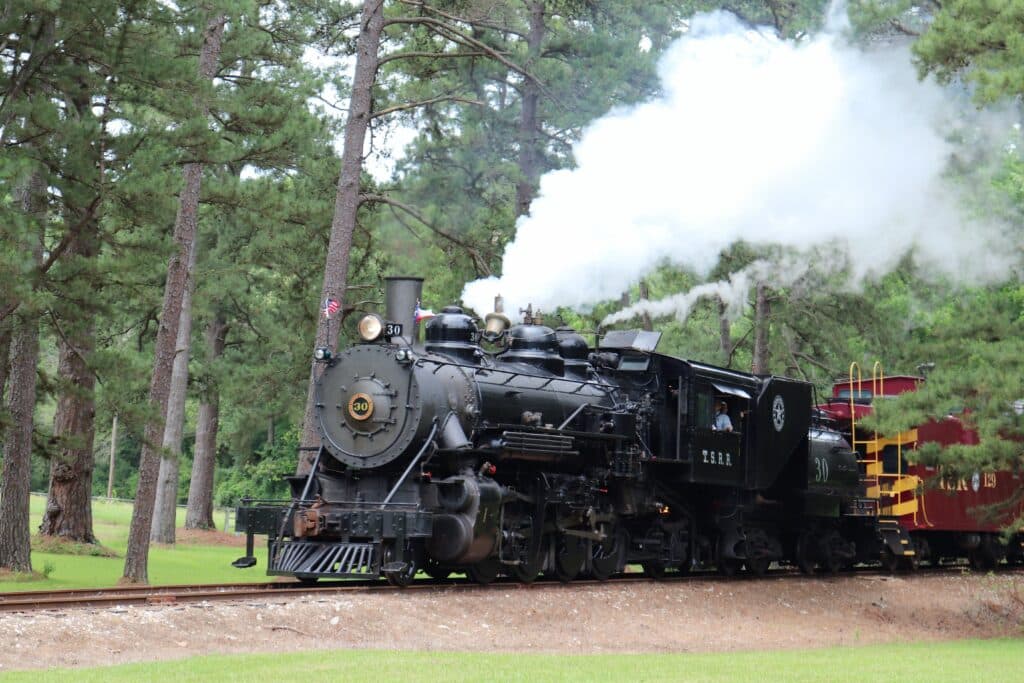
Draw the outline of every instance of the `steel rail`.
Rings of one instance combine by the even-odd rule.
[[[173,585],[165,586],[130,586],[52,591],[31,591],[0,593],[0,612],[33,612],[70,608],[107,608],[128,605],[167,605],[198,602],[355,593],[382,591],[438,590],[485,590],[492,588],[525,590],[554,587],[569,590],[577,587],[634,583],[728,583],[740,581],[812,579],[822,581],[873,576],[909,579],[913,577],[964,572],[970,568],[965,565],[944,565],[936,567],[923,567],[917,570],[893,573],[881,568],[868,566],[832,574],[806,575],[791,567],[782,567],[771,570],[762,576],[747,572],[732,576],[724,576],[711,570],[686,573],[670,572],[656,579],[638,572],[616,575],[604,581],[584,577],[564,583],[555,578],[541,577],[530,583],[524,583],[512,577],[500,577],[491,584],[482,585],[465,578],[421,579],[404,588],[395,587],[382,580],[351,579],[310,585],[287,581],[246,584]],[[1002,566],[999,573],[1021,573],[1024,569],[1017,566]]]

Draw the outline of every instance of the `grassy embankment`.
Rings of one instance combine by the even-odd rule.
[[[37,574],[47,574],[46,578],[19,577],[19,580],[0,579],[0,592],[102,587],[115,585],[122,575],[132,508],[129,503],[93,501],[94,532],[102,545],[98,555],[53,553],[34,549],[32,555],[33,568]],[[151,545],[149,557],[149,578],[151,583],[164,585],[200,583],[253,582],[266,580],[266,548],[259,543],[266,539],[258,536],[256,551],[259,561],[256,567],[246,570],[235,569],[229,564],[244,553],[244,548],[221,543],[207,544],[199,534],[173,546]],[[46,503],[45,498],[32,496],[30,526],[34,535],[39,527]],[[184,524],[184,510],[178,510],[178,530]],[[90,552],[89,546],[77,549],[82,552]],[[115,556],[102,556],[104,551]],[[221,515],[217,523],[224,523]]]
[[[312,653],[212,656],[165,662],[85,669],[0,674],[0,681],[41,683],[67,680],[70,675],[77,683],[151,680],[198,681],[291,681],[367,679],[381,680],[450,681],[697,681],[701,682],[740,681],[832,682],[897,681],[904,683],[943,681],[1011,682],[1024,680],[1024,639],[910,644],[797,651],[700,654],[613,655],[588,656],[364,651],[317,651]]]

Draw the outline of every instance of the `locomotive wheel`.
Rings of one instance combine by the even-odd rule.
[[[499,561],[497,557],[491,557],[472,565],[466,569],[466,574],[469,579],[474,582],[481,585],[487,585],[495,581],[498,575],[500,567]]]
[[[448,578],[453,571],[451,567],[439,564],[434,559],[427,559],[424,564],[423,570],[427,575],[436,580],[444,580]]]
[[[391,585],[398,587],[406,587],[411,584],[423,563],[422,550],[407,542],[405,549],[406,560],[404,569],[393,571],[385,571],[384,576]],[[389,544],[385,549],[383,559],[384,565],[397,560],[397,554],[394,545]]]
[[[822,571],[834,576],[843,568],[843,560],[833,554],[827,554],[821,566]]]
[[[718,571],[723,575],[729,577],[735,576],[739,571],[743,564],[742,560],[734,558],[724,558],[718,561]]]
[[[606,532],[606,538],[602,541],[591,541],[591,550],[590,573],[597,581],[605,581],[618,570],[628,542],[625,531],[611,526]]]
[[[317,584],[319,577],[315,576],[303,575],[297,575],[296,577],[299,583],[304,586],[312,586]]]
[[[664,578],[666,570],[666,566],[663,560],[649,560],[641,563],[645,575],[656,580]]]
[[[844,547],[848,544],[840,533],[834,529],[825,533],[817,543],[817,548],[821,559],[820,570],[825,573],[835,575],[846,566],[849,560],[842,552]],[[886,562],[883,558],[883,567]]]
[[[880,560],[883,568],[890,573],[894,573],[900,568],[900,560],[888,547],[884,547],[880,556]]]
[[[811,532],[804,532],[798,537],[795,550],[795,558],[796,564],[801,573],[809,575],[814,573],[816,562],[814,556],[814,539]]]
[[[538,555],[528,559],[513,567],[512,573],[515,578],[523,583],[531,583],[538,578],[543,568],[543,555]]]
[[[758,577],[762,577],[766,575],[771,563],[771,558],[759,558],[757,559],[748,559],[746,562],[746,566],[748,570]]]
[[[997,542],[993,540],[990,536],[986,535],[982,538],[982,543],[976,548],[970,551],[968,556],[972,569],[979,571],[989,571],[995,569],[999,563],[999,556]]]
[[[582,538],[570,536],[560,535],[557,541],[554,557],[554,575],[559,581],[566,583],[573,580],[582,570],[586,557],[586,543]]]
[[[912,559],[913,569],[915,570],[919,568],[922,562],[926,562],[930,564],[935,564],[931,555],[930,545],[926,537],[920,534],[916,534],[912,536],[915,555]]]
[[[521,549],[519,553],[519,564],[513,565],[511,574],[519,581],[525,583],[532,583],[540,574],[544,567],[546,543],[546,537],[542,534],[538,537],[532,536],[535,532],[539,533],[539,527],[534,525],[531,518],[530,524],[525,528],[528,533],[526,547]]]

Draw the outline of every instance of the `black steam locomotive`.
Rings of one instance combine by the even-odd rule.
[[[238,510],[237,529],[247,533],[248,553],[235,566],[253,566],[253,534],[268,534],[269,573],[313,581],[321,577],[383,577],[404,586],[420,571],[439,578],[458,571],[483,584],[505,573],[528,583],[543,572],[567,582],[580,574],[603,579],[637,563],[650,575],[714,566],[727,575],[742,569],[763,574],[772,561],[832,570],[888,552],[902,557],[909,542],[896,521],[878,517],[877,501],[866,497],[856,454],[842,436],[814,418],[811,385],[783,377],[751,375],[656,353],[659,332],[611,332],[593,349],[573,330],[548,328],[530,313],[514,327],[501,311],[487,315],[485,331],[458,307],[448,307],[426,324],[424,344],[416,343],[414,315],[422,279],[388,278],[386,319],[370,314],[358,322],[361,342],[332,357],[326,349],[316,352],[324,367],[316,386],[322,445],[308,474],[290,478],[291,502],[248,501]],[[715,418],[718,405],[729,418]]]

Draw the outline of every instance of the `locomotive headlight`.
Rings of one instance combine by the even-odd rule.
[[[325,361],[331,359],[331,353],[329,348],[325,347],[317,347],[314,351],[314,356],[315,360],[320,361]]]
[[[357,330],[360,337],[363,341],[370,342],[375,341],[381,337],[383,332],[384,327],[382,319],[378,316],[374,314],[368,314],[361,319],[357,326]]]

